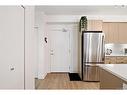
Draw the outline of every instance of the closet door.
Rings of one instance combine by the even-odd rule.
[[[24,89],[24,8],[20,6],[3,6],[5,7],[0,7],[0,89]]]

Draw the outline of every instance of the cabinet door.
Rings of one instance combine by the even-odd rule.
[[[109,33],[108,31],[109,34],[108,35],[109,43],[118,43],[118,23],[109,23],[108,27],[109,25],[108,29]]]
[[[105,34],[105,37],[106,43],[118,43],[119,39],[118,38],[119,33],[118,32],[118,23],[114,22],[106,22],[104,23],[103,24],[103,30]]]
[[[127,23],[119,23],[119,29],[118,27],[119,33],[119,43],[121,43],[126,44],[127,42]]]
[[[100,69],[100,89],[123,89],[123,80],[122,80],[116,76],[109,72],[101,68]]]
[[[105,35],[105,43],[109,43],[109,37],[108,39],[109,33],[109,29],[108,31],[109,24],[107,23],[103,23],[103,27],[102,28],[103,32]]]
[[[12,7],[7,6],[5,7],[0,7],[0,89],[23,89],[24,87],[24,8],[23,8],[19,6],[10,6]]]
[[[102,31],[102,20],[88,20],[88,24],[87,29],[89,31]]]

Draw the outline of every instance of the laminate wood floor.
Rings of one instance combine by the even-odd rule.
[[[71,81],[70,82],[69,77],[67,73],[50,73],[48,74],[47,74],[46,78],[42,80],[40,80],[36,79],[35,82],[36,87],[34,88],[39,89],[41,90],[42,89],[99,89],[99,82],[89,82],[75,81]]]

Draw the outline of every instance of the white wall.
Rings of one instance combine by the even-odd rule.
[[[34,47],[35,52],[34,50],[34,52],[35,56],[34,54],[35,58],[34,70],[35,72],[35,78],[38,78],[38,61],[39,57],[38,59],[39,55],[38,57],[39,52],[38,47],[38,27],[36,25],[34,28],[35,35],[34,33],[35,37],[33,43],[35,44]]]
[[[26,6],[25,9],[23,7],[19,6],[6,6],[4,7],[0,7],[0,26],[1,24],[0,31],[0,42],[1,46],[0,51],[0,71],[1,69],[0,76],[0,88],[3,89],[34,89],[34,69],[33,67],[35,63],[34,49],[34,45],[36,44],[33,43],[35,39],[34,30],[34,7],[32,7]]]
[[[46,24],[45,26],[46,22],[46,15],[43,13],[36,11],[35,12],[35,26],[39,27],[38,28],[38,63],[36,65],[38,64],[38,70],[35,71],[38,71],[38,78],[40,79],[44,79],[45,75],[46,76],[48,68],[48,64],[45,59],[46,59],[46,53],[45,55],[46,52],[45,51],[46,45],[44,41],[45,34],[46,30]]]
[[[0,89],[24,89],[24,8],[20,6],[0,6]]]
[[[34,42],[35,38],[36,34],[35,36],[34,25],[34,7],[30,6],[32,7],[28,6],[25,6],[25,89],[34,89],[35,85],[34,82],[35,84],[34,76],[35,78],[34,72],[35,74],[34,67],[36,61],[35,56],[36,58],[35,54],[35,50],[34,46],[35,44]]]

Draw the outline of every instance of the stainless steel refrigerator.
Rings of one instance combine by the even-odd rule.
[[[82,77],[83,81],[99,81],[99,68],[97,64],[104,64],[105,52],[104,53],[105,48],[104,50],[105,44],[104,46],[104,41],[105,37],[103,32],[102,34],[102,31],[84,31],[82,35]]]

